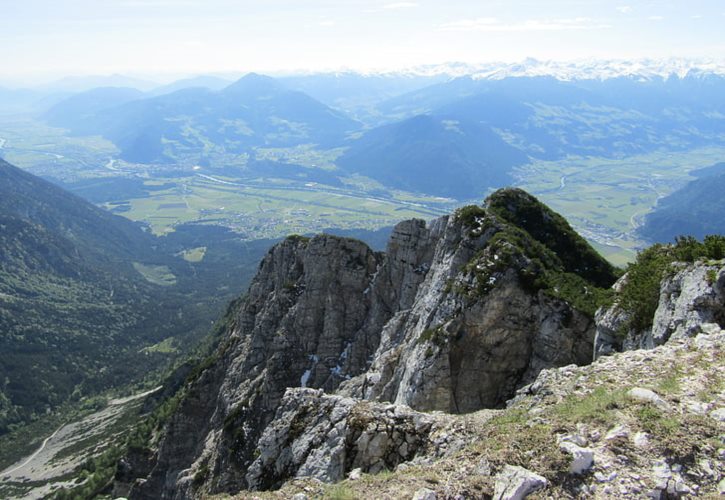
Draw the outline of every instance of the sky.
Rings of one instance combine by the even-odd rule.
[[[191,74],[258,71],[270,73],[350,69],[363,71],[392,70],[413,66],[449,62],[513,62],[529,57],[545,60],[664,58],[673,57],[725,60],[725,0],[462,0],[117,0],[0,0],[0,80],[39,80],[69,75],[125,73],[159,80]]]

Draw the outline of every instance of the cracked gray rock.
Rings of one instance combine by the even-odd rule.
[[[411,410],[403,405],[377,404],[334,395],[327,395],[317,389],[287,389],[273,421],[265,430],[258,443],[260,454],[248,469],[246,478],[250,490],[275,488],[291,477],[313,477],[330,483],[344,479],[348,471],[355,470],[365,473],[375,473],[384,470],[392,470],[399,464],[410,460],[423,450],[428,454],[435,454],[434,428],[440,427],[445,420]]]
[[[543,477],[519,466],[506,465],[501,473],[496,475],[494,489],[493,500],[520,500],[539,489],[544,488],[547,484],[547,480]]]

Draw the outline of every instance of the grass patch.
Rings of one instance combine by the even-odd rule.
[[[557,405],[554,411],[559,417],[564,418],[570,421],[579,422],[586,421],[609,425],[617,421],[616,410],[622,408],[626,396],[624,391],[620,389],[614,390],[604,387],[597,387],[588,395],[581,397],[572,395]]]
[[[639,405],[634,411],[634,415],[642,429],[651,434],[660,454],[671,457],[674,462],[685,464],[693,464],[702,450],[709,448],[714,450],[721,446],[720,437],[717,427],[713,421],[707,417],[696,415],[678,415],[665,413],[650,405]]]
[[[532,424],[527,421],[528,417],[526,412],[514,411],[512,415],[509,410],[504,416],[496,417],[486,424],[482,439],[472,448],[480,455],[486,457],[495,467],[500,468],[507,464],[520,466],[536,471],[551,480],[558,478],[567,473],[570,459],[559,448],[556,438],[555,427],[548,424]]]
[[[490,420],[489,425],[504,427],[513,424],[520,425],[524,424],[528,419],[528,414],[525,410],[518,408],[514,408],[506,411],[502,414],[495,417]]]
[[[199,247],[188,249],[183,251],[178,254],[185,260],[188,262],[195,263],[201,262],[204,258],[207,248],[206,246]]]
[[[147,353],[155,353],[174,354],[180,351],[175,347],[173,338],[170,337],[154,345],[143,348],[140,352]]]
[[[637,407],[634,413],[640,425],[645,431],[664,439],[670,438],[680,425],[680,422],[675,418],[666,416],[658,409],[650,405],[642,405]]]
[[[704,387],[697,392],[697,399],[703,402],[709,403],[716,399],[725,389],[725,379],[718,377],[712,377],[707,380]]]
[[[336,484],[329,487],[325,493],[323,498],[330,500],[355,500],[359,498],[353,490],[348,486],[344,484]]]
[[[681,385],[680,380],[682,373],[680,368],[676,367],[673,372],[666,376],[657,383],[656,387],[656,391],[661,394],[675,394],[681,392]]]
[[[176,277],[171,271],[168,266],[160,265],[150,265],[134,262],[133,267],[150,283],[161,286],[172,286],[176,284]]]
[[[286,237],[286,240],[295,243],[307,244],[309,242],[310,238],[310,237],[305,236],[297,234],[291,234]]]
[[[434,328],[426,328],[420,335],[417,340],[417,344],[418,343],[430,342],[440,347],[446,344],[448,337],[443,327],[440,325]]]
[[[717,280],[717,274],[715,270],[713,269],[709,269],[706,273],[706,278],[707,282],[709,285],[713,285]]]

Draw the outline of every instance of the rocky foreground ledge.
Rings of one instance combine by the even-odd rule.
[[[420,414],[400,405],[382,405],[323,395],[313,390],[295,389],[288,391],[278,416],[276,429],[267,431],[263,439],[276,442],[293,441],[292,454],[274,455],[275,446],[268,446],[253,468],[255,474],[272,464],[283,467],[298,456],[294,451],[316,443],[317,451],[305,459],[305,468],[325,468],[335,476],[335,442],[344,442],[346,433],[356,432],[363,452],[357,459],[362,461],[395,455],[404,458],[400,450],[406,443],[414,446],[418,453],[413,461],[399,464],[389,471],[366,475],[354,468],[344,481],[332,485],[309,479],[295,479],[276,492],[247,492],[231,497],[236,499],[311,498],[406,498],[422,500],[462,498],[516,499],[531,495],[536,498],[715,498],[725,495],[725,371],[722,360],[725,353],[725,332],[713,324],[704,324],[696,337],[671,341],[652,350],[631,351],[602,358],[585,367],[570,366],[542,371],[534,383],[521,389],[505,410],[485,410],[466,415]],[[299,441],[294,437],[294,415],[306,400],[322,399],[319,409],[330,408],[331,419],[319,423]],[[397,421],[407,423],[373,435],[374,444],[365,430]]]

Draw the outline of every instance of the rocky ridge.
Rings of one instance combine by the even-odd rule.
[[[120,464],[114,494],[140,498],[191,498],[210,493],[279,487],[290,477],[310,474],[332,482],[359,468],[361,473],[389,470],[406,462],[449,454],[462,446],[467,431],[441,433],[453,420],[420,412],[466,413],[503,406],[520,386],[533,382],[543,368],[590,362],[595,330],[589,305],[599,286],[613,282],[616,274],[560,217],[522,191],[510,189],[494,193],[483,207],[469,207],[429,223],[412,219],[396,226],[385,254],[373,252],[361,242],[325,235],[312,238],[291,237],[269,251],[246,295],[230,315],[226,333],[216,353],[189,379],[176,409],[146,450],[133,451]]]

